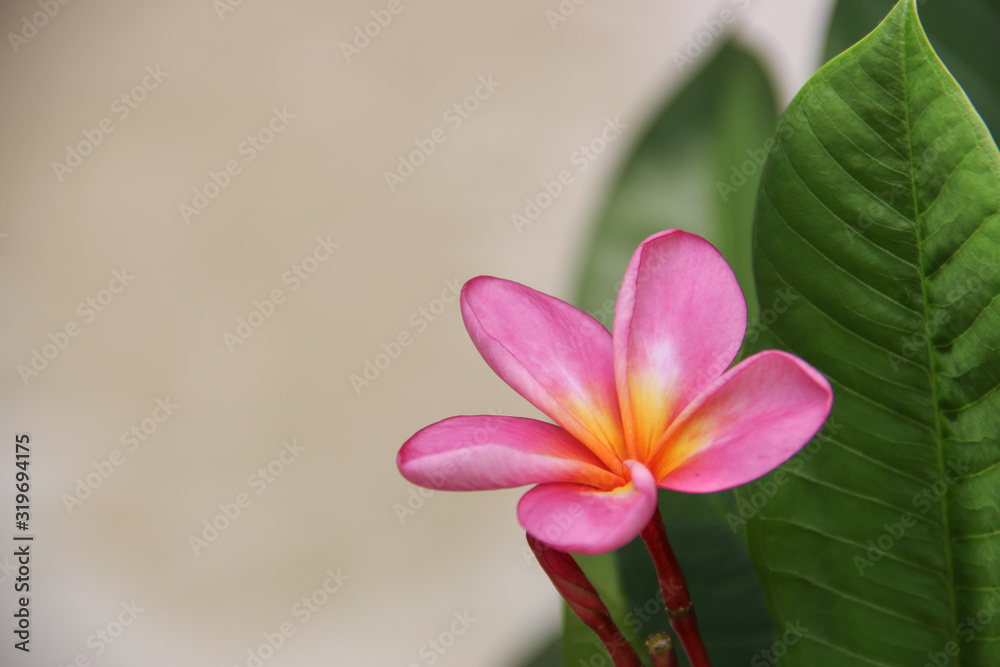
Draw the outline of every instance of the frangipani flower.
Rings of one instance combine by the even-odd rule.
[[[420,430],[403,445],[396,460],[403,477],[416,484],[441,490],[486,490],[535,484],[518,503],[518,519],[529,535],[561,550],[593,555],[615,550],[639,535],[657,509],[657,487],[692,493],[714,492],[747,483],[774,469],[797,452],[821,428],[832,406],[832,391],[824,376],[800,359],[783,351],[761,351],[726,371],[739,351],[747,325],[746,303],[735,277],[722,255],[702,237],[670,229],[646,239],[634,253],[618,293],[612,334],[587,314],[562,301],[511,281],[481,275],[463,285],[460,310],[472,340],[490,367],[515,390],[556,423],[507,416],[462,416],[449,418]]]

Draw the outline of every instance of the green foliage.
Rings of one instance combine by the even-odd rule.
[[[642,240],[663,229],[676,228],[699,234],[713,242],[732,265],[754,311],[750,247],[754,197],[778,114],[770,80],[755,57],[731,44],[726,44],[680,93],[666,101],[622,169],[597,222],[577,294],[577,305],[590,312],[610,328],[616,291],[632,253]]]
[[[891,10],[877,30],[820,71],[792,102],[771,142],[775,103],[766,75],[753,58],[728,44],[659,115],[627,161],[599,219],[578,295],[578,304],[610,327],[617,284],[636,245],[653,232],[672,227],[699,233],[715,243],[732,263],[752,307],[748,348],[787,348],[822,370],[833,383],[837,402],[827,427],[801,454],[767,478],[738,490],[739,510],[732,492],[702,496],[661,493],[661,510],[692,590],[713,664],[852,665],[1000,665],[1000,422],[1000,186],[1000,156],[984,123],[927,41],[913,1],[843,0],[836,7],[829,35],[828,58],[862,38]],[[1000,127],[1000,69],[992,64],[1000,26],[1000,4],[994,0],[921,3],[931,39],[992,128]],[[617,553],[582,562],[622,627],[636,640],[667,626],[646,552],[638,540]],[[562,645],[564,665],[587,664],[599,652],[589,631],[570,615]],[[774,625],[763,619],[760,590],[739,537],[745,515],[754,563],[763,585]],[[752,285],[749,235],[755,194]],[[758,193],[759,165],[770,158]]]
[[[996,0],[949,0],[945,2],[928,2],[924,0],[919,3],[922,24],[940,58],[963,87],[973,104],[995,136],[1000,124],[1000,69],[996,65],[996,51],[1000,34],[1000,2]],[[895,4],[894,0],[840,0],[836,5],[829,32],[825,59],[829,60],[862,39],[888,14]]]
[[[913,0],[903,0],[876,31],[819,71],[794,99],[778,128],[778,147],[768,164],[759,190],[754,235],[754,272],[762,303],[778,292],[794,295],[793,305],[773,319],[755,347],[787,349],[812,363],[832,381],[836,398],[827,438],[813,443],[809,459],[794,462],[769,478],[780,488],[748,521],[751,550],[777,628],[796,623],[805,633],[789,643],[783,665],[823,666],[1000,665],[1000,391],[1000,156],[985,125],[925,39]],[[751,489],[742,489],[740,499],[750,501]]]

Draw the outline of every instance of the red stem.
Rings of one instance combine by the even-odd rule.
[[[658,508],[649,524],[643,529],[641,536],[652,556],[664,602],[667,609],[671,624],[687,654],[692,667],[712,667],[698,630],[696,618],[688,590],[679,564],[667,538]]]
[[[565,600],[570,608],[600,639],[608,651],[615,667],[642,667],[641,661],[623,634],[615,625],[607,609],[579,566],[570,554],[560,551],[541,542],[528,535],[528,543],[542,568]]]
[[[649,637],[646,641],[646,646],[653,663],[653,667],[678,667],[678,661],[676,653],[673,649],[672,642],[669,635],[664,632],[660,632]]]

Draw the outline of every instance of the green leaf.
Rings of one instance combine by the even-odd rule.
[[[634,249],[648,236],[668,228],[682,229],[701,235],[714,243],[732,264],[753,311],[753,285],[750,250],[754,197],[778,116],[771,82],[755,57],[731,44],[726,44],[677,96],[667,101],[625,164],[597,222],[578,289],[576,303],[610,327],[617,288]]]
[[[559,637],[555,637],[543,646],[538,649],[528,658],[519,663],[519,667],[562,667],[563,664],[561,650],[561,642]]]
[[[597,223],[578,292],[577,304],[610,327],[618,287],[632,253],[643,239],[665,228],[679,228],[698,233],[715,243],[731,262],[752,305],[750,242],[754,197],[777,118],[772,86],[755,57],[728,43],[678,95],[667,101],[624,166]],[[741,535],[727,521],[726,516],[737,518],[733,492],[704,495],[673,494],[663,491],[660,496],[661,513],[692,592],[703,633],[715,667],[745,667],[754,655],[773,641],[773,631],[765,609],[763,595]],[[646,656],[640,641],[651,633],[669,629],[649,555],[640,539],[614,554],[580,561],[622,629],[633,637],[639,655]],[[564,665],[573,666],[596,664],[593,634],[574,618],[567,618],[564,633]],[[604,572],[592,571],[595,563],[604,563]]]
[[[1000,153],[966,96],[934,53],[921,28],[914,0],[903,0],[871,35],[819,71],[794,99],[778,128],[779,147],[768,163],[759,192],[755,225],[754,270],[761,303],[782,303],[782,310],[762,310],[756,349],[782,347],[806,359],[826,375],[834,386],[835,404],[826,435],[761,484],[773,484],[769,495],[759,486],[740,489],[752,554],[763,581],[787,666],[1000,666],[1000,363]]]
[[[995,138],[1000,126],[1000,69],[996,65],[996,52],[1000,30],[1000,3],[995,0],[949,0],[945,2],[924,2],[920,4],[921,22],[941,59],[957,79],[963,82],[964,89]],[[895,5],[894,0],[839,0],[834,11],[828,36],[825,60],[830,59],[848,48],[870,32]]]

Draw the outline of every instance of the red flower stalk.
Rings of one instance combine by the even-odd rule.
[[[641,535],[652,557],[663,598],[672,626],[687,654],[692,667],[710,667],[710,662],[702,640],[698,631],[693,605],[679,564],[667,538],[658,508]]]
[[[642,667],[641,661],[621,631],[616,627],[609,612],[596,591],[572,556],[547,545],[528,535],[526,540],[542,568],[571,609],[600,639],[608,651],[615,667]]]

